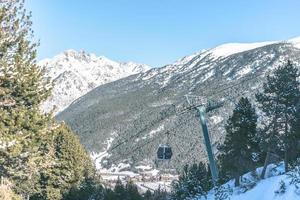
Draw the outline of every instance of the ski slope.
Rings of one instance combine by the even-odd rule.
[[[300,171],[298,167],[296,169],[286,174],[284,172],[284,166],[282,162],[278,166],[274,165],[269,165],[267,171],[266,178],[262,180],[257,180],[259,179],[253,177],[249,172],[243,176],[244,180],[241,184],[242,187],[235,188],[233,179],[221,187],[229,188],[228,193],[228,198],[224,198],[224,200],[228,199],[233,200],[295,200],[300,199],[300,187],[299,189],[300,183],[296,184],[292,183],[292,176],[296,177],[300,182]],[[207,196],[207,200],[214,200],[216,199],[214,190],[211,190]],[[286,187],[285,192],[280,193],[280,186],[283,181]],[[198,197],[193,200],[204,200],[206,197]],[[260,174],[262,168],[257,168],[257,174]],[[248,187],[248,189],[244,188]]]

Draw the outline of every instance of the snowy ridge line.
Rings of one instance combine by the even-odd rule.
[[[45,59],[40,61],[38,65],[46,69],[45,78],[49,78],[54,82],[54,86],[51,97],[41,106],[42,110],[46,112],[51,111],[55,106],[55,115],[71,104],[76,102],[76,100],[98,86],[107,83],[135,74],[147,71],[151,68],[144,64],[140,64],[132,62],[124,62],[120,63],[109,59],[103,56],[98,57],[94,54],[90,54],[83,51],[78,52],[74,50],[68,50],[50,59]]]
[[[152,68],[144,64],[140,64],[132,62],[120,63],[109,59],[103,56],[98,57],[94,54],[90,54],[83,51],[78,52],[74,50],[68,50],[50,59],[41,60],[38,65],[46,68],[46,73],[45,77],[48,77],[54,81],[54,87],[52,95],[41,107],[45,112],[49,112],[56,106],[55,113],[56,114],[60,112],[71,104],[76,102],[75,100],[79,98],[98,86],[107,83],[135,74],[141,73],[142,79],[143,80],[149,80],[159,73],[168,73],[169,70],[175,70],[182,73],[195,65],[200,60],[210,56],[213,59],[223,59],[237,53],[239,53],[275,43],[282,43],[282,41],[273,41],[269,42],[247,43],[231,43],[220,45],[211,49],[203,50],[178,60],[174,64],[165,66],[161,68],[154,68],[148,73],[142,73],[147,71]],[[285,42],[290,43],[297,48],[300,48],[300,36],[286,41]],[[200,82],[204,82],[213,76],[215,72],[210,70]],[[160,83],[162,87],[167,86],[173,74],[169,74],[169,79],[165,79]],[[251,67],[250,69],[239,72],[241,77],[246,74],[251,72]],[[203,71],[205,67],[213,67],[209,65],[202,65]]]
[[[215,112],[210,124],[211,132],[220,134],[212,134],[212,143],[216,144],[224,135],[223,125],[231,111],[232,101],[236,101],[240,95],[247,91],[249,95],[253,96],[265,80],[265,75],[289,59],[298,58],[300,51],[291,45],[280,43],[234,55],[224,58],[212,59],[211,55],[206,55],[207,51],[185,59],[184,62],[189,62],[183,66],[168,65],[162,68],[158,68],[114,82],[98,89],[94,90],[88,95],[82,97],[59,115],[58,119],[64,120],[73,126],[90,152],[102,152],[106,147],[103,141],[110,137],[110,133],[119,125],[117,137],[108,151],[110,157],[104,158],[102,164],[110,170],[113,164],[115,170],[120,169],[119,163],[132,165],[124,170],[136,171],[135,165],[140,165],[145,158],[151,166],[156,162],[153,155],[156,150],[157,141],[152,142],[151,133],[159,140],[164,140],[162,136],[155,132],[160,124],[164,124],[170,129],[176,126],[183,135],[190,134],[191,138],[196,138],[196,134],[193,121],[189,121],[178,116],[172,115],[172,123],[162,119],[160,114],[167,106],[168,102],[172,102],[180,107],[183,94],[196,94],[206,96],[213,95],[224,100],[224,106]],[[182,160],[190,162],[194,159],[200,160],[204,158],[204,154],[200,146],[191,145],[192,140],[176,137],[170,142],[176,153],[171,163],[172,168],[181,169]],[[142,114],[139,110],[129,109],[122,104],[115,105],[120,99],[124,100],[129,107],[135,108],[135,105],[141,106]],[[94,119],[97,115],[107,125],[103,130],[94,125],[100,121]],[[85,125],[90,133],[86,135],[87,131],[82,131],[81,123]],[[128,126],[126,122],[137,123],[138,126]],[[101,117],[104,112],[110,112],[109,116]],[[153,100],[152,94],[156,95],[157,100]],[[245,67],[249,67],[248,72],[243,71]],[[132,94],[140,98],[132,98]],[[207,73],[211,73],[205,80]],[[144,95],[145,90],[149,95]],[[156,121],[162,122],[156,125]],[[227,91],[232,88],[232,92]]]

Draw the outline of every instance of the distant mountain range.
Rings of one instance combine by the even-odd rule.
[[[240,96],[248,96],[254,101],[253,95],[260,90],[266,75],[278,66],[286,64],[288,59],[300,67],[300,37],[292,40],[245,44],[234,43],[222,45],[211,49],[205,50],[183,58],[172,64],[142,72],[119,80],[102,85],[92,90],[72,103],[69,107],[57,115],[57,119],[65,121],[76,132],[87,149],[92,153],[97,162],[98,168],[107,168],[117,170],[126,170],[119,166],[126,166],[127,170],[136,170],[136,166],[146,165],[155,168],[175,168],[180,169],[184,163],[196,162],[206,160],[206,154],[202,139],[202,135],[198,119],[193,111],[181,112],[186,105],[184,95],[189,94],[198,95],[208,100],[215,101],[225,100],[224,106],[207,114],[214,151],[225,136],[224,125],[233,108],[235,103]],[[172,146],[174,155],[170,163],[162,163],[156,160],[156,151],[159,144],[168,143]],[[168,138],[165,134],[168,130],[170,134]],[[76,78],[66,80],[80,80]]]
[[[151,68],[149,66],[132,62],[120,63],[109,59],[103,56],[97,57],[96,55],[87,53],[83,51],[78,52],[74,50],[68,50],[58,55],[51,59],[45,59],[39,62],[39,66],[45,67],[46,71],[45,77],[49,77],[54,82],[54,86],[52,96],[42,105],[42,109],[47,112],[55,108],[55,113],[60,112],[76,99],[98,86],[134,74],[146,71]]]

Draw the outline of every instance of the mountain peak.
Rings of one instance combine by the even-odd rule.
[[[54,59],[56,58],[67,59],[71,59],[80,60],[88,62],[96,61],[100,61],[100,60],[104,62],[115,62],[111,60],[104,56],[97,56],[94,54],[93,53],[89,53],[83,50],[77,51],[73,49],[69,49],[61,53],[54,57]]]
[[[40,60],[39,65],[46,68],[46,72],[45,76],[50,78],[55,84],[51,97],[42,105],[42,109],[47,113],[55,107],[57,108],[56,112],[60,112],[76,99],[85,94],[94,88],[100,85],[111,82],[130,75],[140,73],[150,69],[149,66],[132,62],[124,63],[120,63],[109,59],[104,56],[98,56],[86,52],[82,50],[78,51],[72,49],[64,51],[51,59]]]
[[[218,46],[209,50],[210,53],[217,57],[225,57],[238,53],[250,50],[257,48],[275,43],[277,43],[277,41],[268,41],[270,42],[265,42],[247,43],[229,43]]]
[[[265,42],[244,43],[226,43],[215,47],[209,50],[208,53],[211,53],[213,56],[218,57],[226,57],[234,54],[239,53],[250,50],[268,45],[278,43],[283,42],[285,41],[267,41]],[[287,42],[293,44],[296,48],[300,48],[300,36],[298,37],[297,37],[287,40]]]

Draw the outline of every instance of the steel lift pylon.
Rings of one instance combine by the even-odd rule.
[[[214,156],[213,152],[209,135],[209,133],[206,121],[206,112],[208,111],[205,104],[195,105],[192,103],[191,98],[198,98],[195,96],[189,95],[185,95],[186,99],[186,100],[191,107],[196,110],[199,117],[199,119],[202,129],[204,139],[204,143],[206,148],[211,174],[214,186],[216,186],[218,179],[218,170]]]

